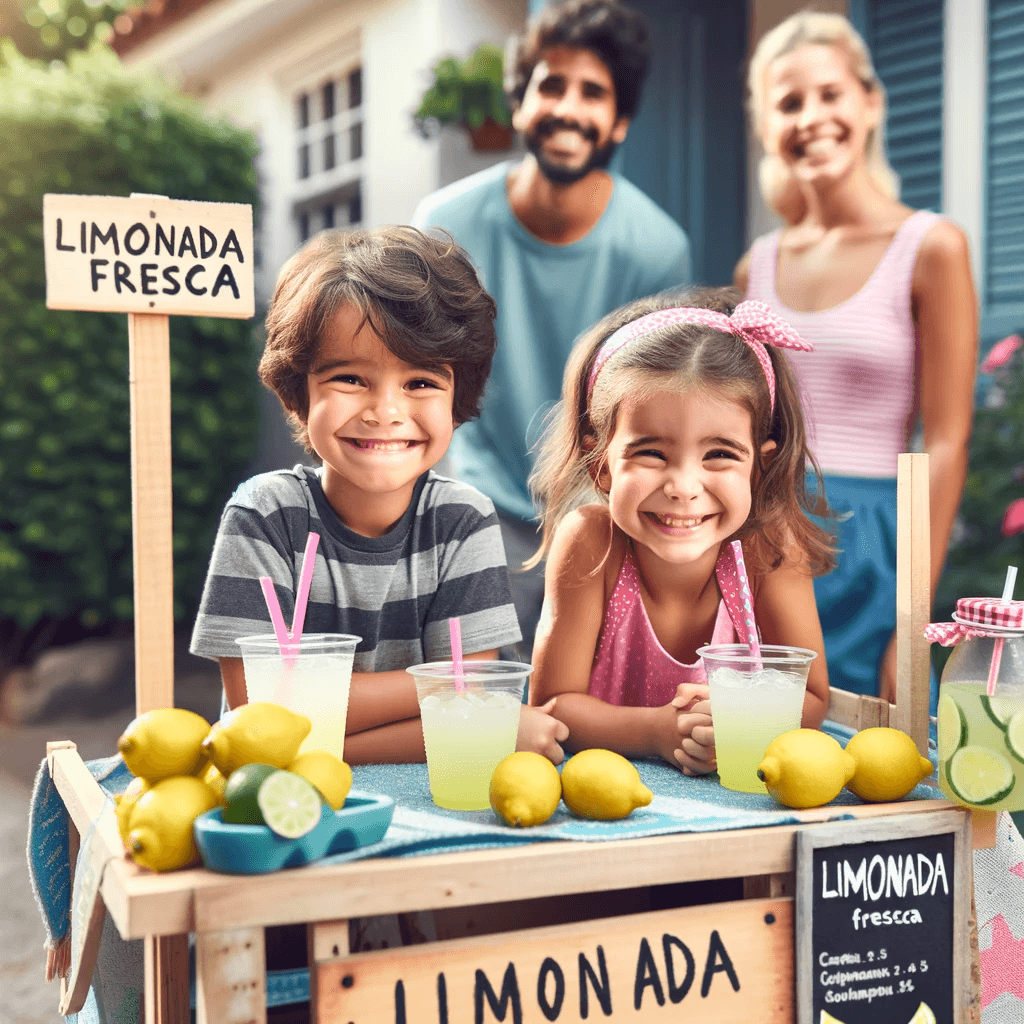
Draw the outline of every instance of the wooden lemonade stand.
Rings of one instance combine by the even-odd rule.
[[[312,1020],[321,1024],[440,1024],[598,1020],[746,1022],[772,1021],[820,1024],[811,997],[829,955],[820,945],[831,933],[824,898],[838,895],[826,861],[861,844],[888,843],[912,875],[925,860],[933,867],[928,883],[915,874],[914,892],[944,893],[928,976],[905,957],[900,983],[924,988],[945,978],[948,1012],[938,1020],[966,1024],[977,996],[972,979],[972,813],[942,799],[793,811],[798,824],[585,843],[559,841],[473,851],[325,864],[255,876],[222,875],[200,868],[155,875],[127,860],[111,804],[70,742],[54,742],[46,750],[51,777],[69,812],[73,865],[79,836],[85,837],[72,925],[72,970],[62,985],[62,1013],[79,1009],[89,988],[103,916],[108,913],[123,939],[145,939],[145,1018],[148,1024],[188,1024],[190,1011],[188,934],[195,933],[197,1024],[263,1024],[266,1019],[265,927],[307,923]],[[48,196],[44,202],[49,306],[124,311],[129,316],[137,713],[173,705],[170,393],[167,315],[253,316],[251,209],[230,204],[185,203],[147,195],[124,198]],[[929,571],[927,455],[902,455],[899,468],[897,705],[834,690],[829,718],[855,728],[892,724],[910,734],[927,754]],[[500,904],[575,895],[595,919],[530,928],[512,931],[350,954],[348,919],[418,910],[501,914]],[[745,900],[609,917],[605,894],[666,883],[743,877]],[[862,952],[834,948],[836,963],[857,964],[872,978],[890,976],[866,961],[900,951],[898,928],[889,927]],[[116,271],[89,251],[94,222],[102,233],[115,223],[126,248]],[[887,1024],[884,986],[858,988],[878,1024]],[[974,845],[991,845],[994,813],[975,820]],[[174,293],[163,271],[170,248],[181,287]],[[197,258],[178,258],[185,229],[190,227]],[[811,890],[819,860],[827,871],[821,890]],[[152,254],[158,223],[165,242],[161,260]],[[831,1012],[841,1021],[853,1010],[841,1001]],[[875,858],[861,885],[867,895]]]

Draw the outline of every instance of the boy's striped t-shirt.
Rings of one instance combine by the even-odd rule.
[[[449,617],[460,617],[464,652],[473,653],[515,643],[522,639],[510,593],[499,525],[491,501],[474,488],[429,471],[417,481],[409,507],[399,522],[381,538],[367,538],[348,529],[326,501],[317,470],[299,464],[292,469],[259,475],[242,484],[228,502],[220,523],[191,644],[192,653],[212,658],[241,656],[236,637],[273,632],[259,578],[267,575],[273,580],[286,623],[291,624],[303,553],[309,532],[320,534],[303,633],[352,633],[362,638],[356,649],[355,672],[399,670],[421,662],[450,659]]]

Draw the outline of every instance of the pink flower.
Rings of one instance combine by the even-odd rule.
[[[1007,537],[1024,532],[1024,497],[1014,501],[1007,507],[1002,525],[1002,534]]]
[[[1008,363],[1015,351],[1024,345],[1024,341],[1019,335],[1011,334],[995,344],[989,352],[979,369],[983,373],[990,373]]]

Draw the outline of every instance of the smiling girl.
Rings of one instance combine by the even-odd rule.
[[[833,686],[895,700],[896,462],[920,422],[923,450],[929,454],[932,593],[937,585],[966,475],[977,347],[976,305],[966,242],[961,229],[933,212],[915,211],[899,201],[899,180],[884,157],[885,95],[863,40],[844,17],[835,14],[800,12],[763,36],[750,62],[749,81],[752,126],[765,147],[760,179],[763,198],[785,219],[784,228],[756,240],[735,271],[736,285],[786,318],[815,349],[794,354],[792,365],[805,405],[810,443],[823,472],[827,502],[841,515],[839,568],[815,584]]]
[[[556,715],[569,726],[569,748],[604,747],[630,757],[659,756],[691,775],[714,770],[714,740],[706,680],[696,649],[708,643],[732,643],[734,629],[722,596],[726,541],[742,540],[763,641],[823,651],[811,578],[832,566],[830,538],[809,519],[803,467],[808,458],[798,395],[785,359],[774,346],[804,347],[804,343],[760,302],[735,305],[731,290],[690,292],[681,303],[661,296],[633,303],[607,316],[579,341],[567,366],[562,397],[530,485],[544,506],[541,557],[546,555],[545,604],[535,648],[530,700],[538,704],[558,696]],[[823,656],[812,662],[802,724],[820,726],[828,705],[828,676]]]

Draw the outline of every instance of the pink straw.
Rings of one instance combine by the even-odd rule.
[[[744,617],[748,634],[747,641],[752,659],[760,659],[761,654],[753,611],[753,600],[743,556],[741,542],[737,540],[731,543],[736,567],[737,579],[744,611]]]
[[[463,659],[461,633],[461,624],[458,617],[452,617],[448,619],[449,625],[451,649],[455,680],[455,689],[459,694],[465,690],[465,681],[463,673]]]
[[[994,644],[986,688],[986,694],[990,697],[994,695],[1002,657],[1004,642],[1004,637],[997,637]],[[1011,602],[1017,573],[1017,566],[1008,566],[1001,602],[1006,603]]]
[[[315,554],[320,538],[318,534],[311,532],[308,536],[305,548],[295,604],[291,632],[287,629],[271,576],[260,577],[260,582],[282,658],[287,665],[294,665],[296,658],[295,649],[299,646],[308,602],[308,597],[315,566]]]

